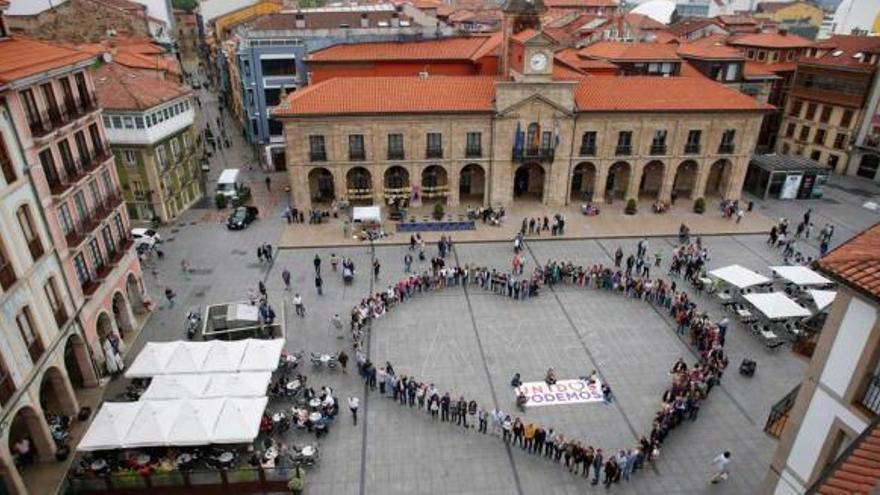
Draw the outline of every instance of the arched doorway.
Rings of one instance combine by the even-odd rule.
[[[56,366],[50,366],[44,373],[40,387],[40,404],[45,414],[54,414],[75,415],[78,409],[76,397],[74,395],[72,387],[67,378]]]
[[[577,165],[573,171],[571,183],[570,199],[573,201],[592,201],[595,188],[595,181],[597,168],[592,162],[584,162]]]
[[[350,201],[366,203],[372,203],[373,194],[372,187],[372,177],[370,172],[364,167],[354,167],[347,172],[346,177],[346,193]]]
[[[611,165],[608,172],[606,180],[606,197],[609,199],[617,198],[623,200],[627,192],[631,170],[629,163],[621,161]]]
[[[462,168],[460,172],[459,189],[459,197],[461,203],[470,202],[480,204],[484,203],[485,195],[484,197],[486,183],[485,174],[483,167],[475,163],[471,163]]]
[[[114,293],[111,304],[112,309],[117,329],[121,338],[134,331],[134,327],[129,307],[122,293],[118,291]]]
[[[687,160],[680,163],[677,168],[673,184],[672,195],[673,202],[678,198],[693,199],[692,195],[696,185],[696,181],[699,167],[695,161],[691,160]]]
[[[90,359],[86,345],[82,337],[76,334],[72,334],[67,340],[65,345],[64,356],[65,367],[69,379],[74,389],[80,389],[93,386],[97,384],[95,372]]]
[[[136,313],[141,314],[147,311],[144,305],[143,292],[143,288],[140,282],[133,273],[129,273],[126,282],[126,294],[129,302],[130,302],[132,310]]]
[[[446,203],[449,192],[448,181],[448,175],[446,171],[442,166],[436,165],[432,165],[425,168],[422,172],[421,182],[422,196],[424,200],[438,200],[442,203]]]
[[[308,175],[309,190],[312,203],[331,203],[335,198],[335,192],[333,175],[327,168],[319,167],[311,170]]]
[[[543,167],[536,163],[531,163],[522,165],[516,169],[514,176],[514,197],[522,199],[536,199],[543,202],[545,175]]]
[[[732,164],[726,159],[715,161],[710,167],[706,182],[705,193],[705,197],[714,196],[721,197],[727,192],[731,171],[732,173]]]
[[[18,456],[15,462],[20,471],[41,460],[49,460],[55,452],[54,443],[51,438],[46,424],[39,413],[31,406],[22,406],[15,414],[9,426],[8,435],[8,447],[11,452],[18,452],[15,448],[16,443],[26,439],[30,444],[30,452],[26,457]]]
[[[857,176],[873,180],[878,177],[878,170],[880,170],[880,156],[868,153],[862,156],[857,169],[856,174]]]
[[[640,197],[645,197],[652,200],[659,199],[659,194],[663,184],[665,167],[664,163],[660,161],[655,160],[646,164],[642,171],[639,187],[639,193]]]

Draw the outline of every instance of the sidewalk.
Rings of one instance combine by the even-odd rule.
[[[677,236],[680,225],[684,222],[690,229],[692,235],[748,234],[767,233],[773,224],[773,220],[757,212],[747,213],[738,225],[734,220],[722,218],[715,205],[707,205],[708,211],[702,215],[696,214],[681,206],[663,214],[651,213],[649,201],[642,203],[637,215],[625,215],[623,202],[603,206],[600,215],[588,217],[581,214],[578,205],[571,205],[562,209],[555,209],[533,202],[517,203],[506,209],[505,222],[497,228],[476,220],[476,230],[447,232],[457,242],[511,241],[520,228],[523,217],[551,217],[559,212],[566,218],[565,235],[552,237],[549,231],[542,232],[540,237],[534,235],[529,238],[562,239],[655,236]],[[347,246],[359,246],[363,241],[343,236],[344,220],[341,214],[339,219],[332,219],[320,225],[298,224],[286,225],[282,231],[279,242],[279,248]],[[408,244],[410,233],[396,234],[396,222],[385,220],[383,226],[389,236],[377,241],[376,245]],[[437,242],[444,232],[427,232],[421,234],[427,243]],[[466,207],[453,207],[446,213],[456,219],[465,214]],[[407,212],[422,217],[429,214],[431,207],[426,206],[410,210]],[[383,207],[383,217],[387,218],[387,213]]]

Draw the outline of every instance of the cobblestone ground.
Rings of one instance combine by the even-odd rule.
[[[670,367],[679,356],[693,361],[693,351],[674,333],[669,320],[646,303],[594,291],[562,286],[544,291],[534,300],[519,303],[476,289],[455,288],[422,296],[376,322],[370,340],[370,357],[377,362],[391,361],[399,372],[436,383],[440,388],[510,412],[514,407],[508,379],[517,371],[527,380],[539,380],[551,365],[566,379],[597,369],[614,389],[618,400],[614,405],[593,404],[537,408],[527,411],[525,419],[553,427],[607,449],[631,446],[638,435],[647,433]],[[271,267],[257,262],[256,246],[264,242],[278,245],[283,235],[311,236],[310,226],[297,226],[291,235],[280,215],[286,202],[277,188],[265,192],[264,174],[257,167],[248,173],[262,217],[245,231],[229,232],[220,223],[224,215],[207,208],[190,210],[176,223],[161,229],[165,259],[146,269],[146,286],[157,303],[166,286],[179,294],[174,309],[160,304],[129,354],[129,362],[146,341],[166,341],[182,338],[184,317],[190,307],[243,299],[259,280],[266,281],[272,305],[285,305],[287,349],[334,353],[350,344],[335,338],[328,321],[335,312],[346,317],[350,308],[373,288],[384,286],[402,276],[405,246],[377,246],[374,252],[366,245],[281,250]],[[401,494],[422,493],[573,494],[599,490],[551,463],[505,446],[500,440],[445,424],[433,424],[427,415],[399,406],[373,393],[366,398],[363,384],[350,372],[312,370],[305,366],[312,384],[332,386],[343,401],[351,394],[362,398],[362,422],[353,427],[346,409],[327,437],[321,439],[322,460],[308,475],[308,494]],[[799,382],[807,363],[787,350],[770,355],[742,328],[736,325],[729,331],[727,347],[732,365],[749,356],[759,362],[755,378],[744,378],[732,371],[702,407],[699,420],[672,432],[654,469],[643,470],[630,483],[614,486],[612,491],[630,493],[703,493],[709,490],[710,459],[723,449],[733,452],[732,476],[728,483],[712,487],[712,492],[754,494],[765,473],[776,442],[761,431],[771,406]],[[847,178],[834,178],[824,200],[757,202],[758,211],[765,216],[797,219],[811,207],[817,232],[826,221],[836,225],[835,245],[878,220],[878,214],[862,207],[863,202],[879,197],[877,186]],[[618,245],[633,253],[638,239],[530,240],[526,270],[549,260],[571,260],[581,263],[608,263]],[[705,237],[711,256],[710,269],[735,262],[764,273],[779,260],[778,252],[764,245],[764,235],[734,234]],[[510,241],[459,244],[450,261],[508,269],[511,254]],[[235,135],[233,147],[214,157],[209,181],[225,166],[254,164],[252,151]],[[332,274],[328,261],[331,253],[352,258],[360,270],[353,284],[343,285],[340,274]],[[283,291],[280,274],[285,266],[293,272],[294,290],[304,294],[307,317],[294,317],[290,294]],[[312,260],[316,253],[324,259],[324,296],[316,295]],[[650,252],[663,249],[667,263],[675,239],[652,236]],[[717,303],[696,295],[699,305],[717,319],[723,314]],[[217,112],[204,94],[203,121],[214,121]],[[372,284],[368,272],[373,258],[383,266],[379,280]],[[800,243],[804,253],[815,255],[815,241]],[[194,272],[185,275],[178,269],[184,257]],[[300,442],[313,440],[296,432],[287,441]],[[284,176],[275,174],[272,185],[281,185]],[[107,387],[111,398],[120,380]]]

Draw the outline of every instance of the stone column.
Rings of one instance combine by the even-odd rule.
[[[691,196],[693,200],[695,200],[704,196],[706,184],[708,177],[708,173],[711,166],[706,160],[700,160],[698,163],[697,171],[694,188]]]
[[[291,203],[301,210],[307,210],[311,208],[311,198],[309,193],[307,167],[297,165],[293,165],[290,169],[290,185],[291,189],[290,196]]]
[[[385,168],[380,166],[374,166],[369,168],[372,175],[373,201],[373,205],[378,205],[385,206],[384,189],[384,172]]]
[[[726,191],[724,197],[731,200],[739,200],[742,195],[742,190],[746,174],[748,169],[749,157],[745,156],[730,160],[730,165],[732,169],[729,171]]]
[[[27,488],[16,467],[10,451],[5,445],[0,448],[0,463],[2,463],[2,469],[0,469],[0,473],[5,480],[10,489],[12,494],[22,494],[27,493]]]
[[[62,366],[58,368],[60,376],[58,384],[63,390],[58,398],[59,402],[64,410],[62,412],[67,415],[75,416],[79,410],[79,404],[75,394],[75,392],[62,362]]]
[[[631,199],[636,199],[638,202],[639,190],[639,185],[644,168],[644,164],[640,167],[636,165],[637,161],[630,164],[631,167],[626,193],[624,200],[625,202]]]
[[[514,167],[512,163],[508,161],[495,162],[487,174],[487,182],[492,181],[490,204],[495,206],[500,205],[507,206],[511,204],[513,197],[513,174]]]
[[[597,204],[604,204],[606,193],[606,189],[608,173],[611,163],[603,163],[599,161],[595,162],[596,167],[596,172],[594,185],[593,202]]]
[[[347,189],[346,174],[348,169],[341,167],[332,167],[330,170],[333,177],[334,195],[336,199],[347,198]]]
[[[667,204],[671,203],[671,196],[678,165],[670,162],[664,163],[664,175],[659,192],[659,200]]]
[[[459,192],[460,174],[460,166],[456,167],[453,163],[447,167],[443,167],[447,170],[447,184],[448,188],[447,205],[449,207],[459,206],[460,202]]]

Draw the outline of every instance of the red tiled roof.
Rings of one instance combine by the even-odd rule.
[[[475,54],[481,51],[487,43],[495,43],[489,49],[496,48],[500,43],[500,37],[463,37],[421,41],[363,43],[335,45],[312,53],[309,57],[309,61],[316,62],[331,62],[413,60],[472,60]]]
[[[813,47],[828,51],[818,58],[812,58],[802,57],[799,61],[803,64],[845,68],[866,71],[873,71],[876,67],[868,62],[867,54],[880,52],[880,37],[872,36],[836,35],[828,39],[814,44]],[[860,53],[866,56],[860,58],[854,57]]]
[[[679,60],[675,46],[667,44],[655,43],[627,43],[606,41],[602,41],[588,46],[578,51],[579,55],[585,57],[606,59],[614,61],[644,61],[667,60]]]
[[[414,113],[487,112],[492,110],[495,93],[494,78],[477,76],[432,76],[427,78],[395,77],[334,78],[292,93],[289,97],[290,108],[277,108],[274,114],[279,116],[337,114]]]
[[[129,110],[134,111],[145,110],[190,93],[189,89],[170,81],[148,76],[115,63],[101,65],[93,74],[93,79],[98,99],[103,108],[115,110]]]
[[[805,48],[812,45],[812,41],[797,35],[791,34],[769,33],[756,33],[752,34],[745,34],[733,37],[728,42],[728,44],[763,48]]]
[[[880,429],[875,425],[870,425],[870,430],[864,433],[859,442],[844,460],[824,480],[814,491],[822,495],[867,495],[875,492],[880,480]]]
[[[772,109],[772,106],[758,103],[755,99],[720,84],[701,77],[658,77],[646,76],[630,77],[594,76],[584,81],[576,88],[575,97],[577,107],[582,111],[719,111],[750,110],[755,111]]]
[[[51,70],[71,65],[94,58],[92,54],[34,40],[16,35],[6,40],[0,41],[0,84],[6,84],[16,80]]]
[[[820,259],[816,263],[820,270],[863,292],[880,299],[880,223],[878,223],[839,246]]]
[[[631,12],[623,15],[623,20],[631,26],[641,30],[664,30],[668,27],[665,24],[661,23],[646,15]]]
[[[544,6],[551,8],[600,8],[615,7],[619,6],[619,0],[544,0]]]
[[[796,63],[766,63],[751,61],[747,60],[744,65],[743,73],[746,78],[756,78],[777,77],[781,76],[781,73],[795,71],[796,67]]]
[[[708,59],[735,59],[740,60],[745,58],[741,51],[725,44],[719,39],[711,39],[707,41],[697,40],[696,42],[682,43],[678,48],[677,53],[682,56],[695,58]],[[708,38],[723,38],[713,36]]]
[[[712,19],[696,19],[693,20],[681,22],[667,27],[667,30],[673,34],[679,36],[683,36],[699,30],[711,25],[716,24]]]
[[[176,61],[168,59],[162,56],[138,53],[126,51],[118,51],[113,60],[118,63],[127,67],[141,69],[145,69],[163,71],[176,75],[180,75],[180,69]]]
[[[620,67],[615,64],[604,59],[590,59],[584,58],[578,55],[578,50],[574,48],[566,48],[556,52],[554,56],[557,62],[575,70],[587,73],[596,72],[609,73],[613,73]]]

